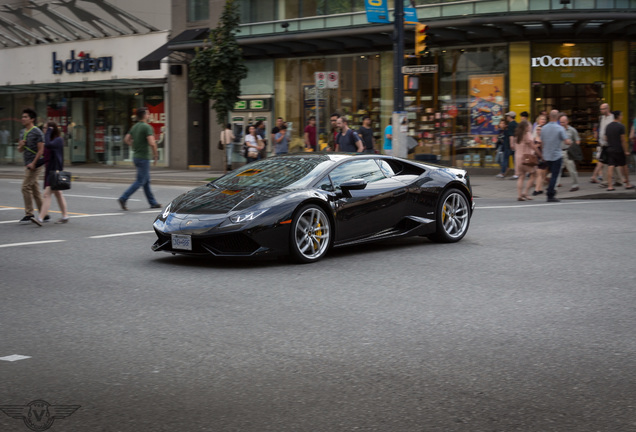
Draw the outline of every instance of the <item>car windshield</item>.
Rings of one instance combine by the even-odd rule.
[[[211,183],[212,186],[226,189],[256,187],[261,188],[292,188],[305,187],[316,176],[313,174],[322,172],[324,166],[331,165],[331,160],[327,155],[307,157],[299,156],[288,156],[272,158],[254,162]]]

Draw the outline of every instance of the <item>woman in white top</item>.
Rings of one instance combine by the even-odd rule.
[[[248,128],[247,133],[245,137],[245,145],[247,148],[247,154],[246,158],[248,163],[258,160],[258,151],[259,149],[258,138],[256,134],[256,129],[254,125],[250,125]]]
[[[226,126],[225,130],[222,131],[220,135],[220,140],[225,147],[226,155],[226,172],[232,170],[232,165],[233,143],[236,138],[232,131],[232,126],[228,123]]]

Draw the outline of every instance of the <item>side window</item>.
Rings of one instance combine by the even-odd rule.
[[[384,160],[376,160],[379,165],[381,170],[386,177],[391,177],[395,175],[395,172],[389,163]]]
[[[366,159],[347,162],[335,168],[330,174],[331,180],[337,190],[342,183],[353,179],[364,179],[369,183],[377,181],[385,178],[385,176],[374,159]]]
[[[335,191],[334,190],[334,188],[329,176],[327,176],[317,183],[316,187],[323,190],[331,192]]]

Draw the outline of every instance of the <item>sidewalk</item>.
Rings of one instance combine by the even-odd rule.
[[[563,177],[561,182],[563,186],[557,189],[557,199],[636,199],[636,189],[626,191],[624,187],[616,187],[615,191],[609,192],[595,184],[589,183],[590,173],[582,172],[579,176],[579,191],[573,192],[568,192],[572,183],[571,177]],[[128,184],[132,183],[137,175],[134,167],[128,167],[108,166],[99,164],[72,166],[68,168],[73,177],[73,181],[86,182],[104,182]],[[516,184],[515,180],[495,178],[495,174],[471,170],[469,172],[475,198],[503,199],[517,202]],[[173,185],[189,187],[194,187],[206,184],[208,179],[218,177],[225,173],[219,171],[197,170],[178,170],[166,168],[151,168],[151,175],[152,183],[158,185]],[[0,165],[0,178],[23,179],[24,168],[18,165]],[[546,198],[545,193],[536,197],[533,202],[545,202]],[[636,181],[636,176],[630,173],[632,181]]]

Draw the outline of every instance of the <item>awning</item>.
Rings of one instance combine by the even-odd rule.
[[[155,70],[160,69],[160,64],[162,60],[173,52],[172,50],[168,49],[168,45],[188,41],[198,40],[209,33],[209,28],[200,28],[194,29],[185,30],[175,37],[170,39],[167,43],[158,48],[140,60],[138,62],[138,71],[149,70]]]

